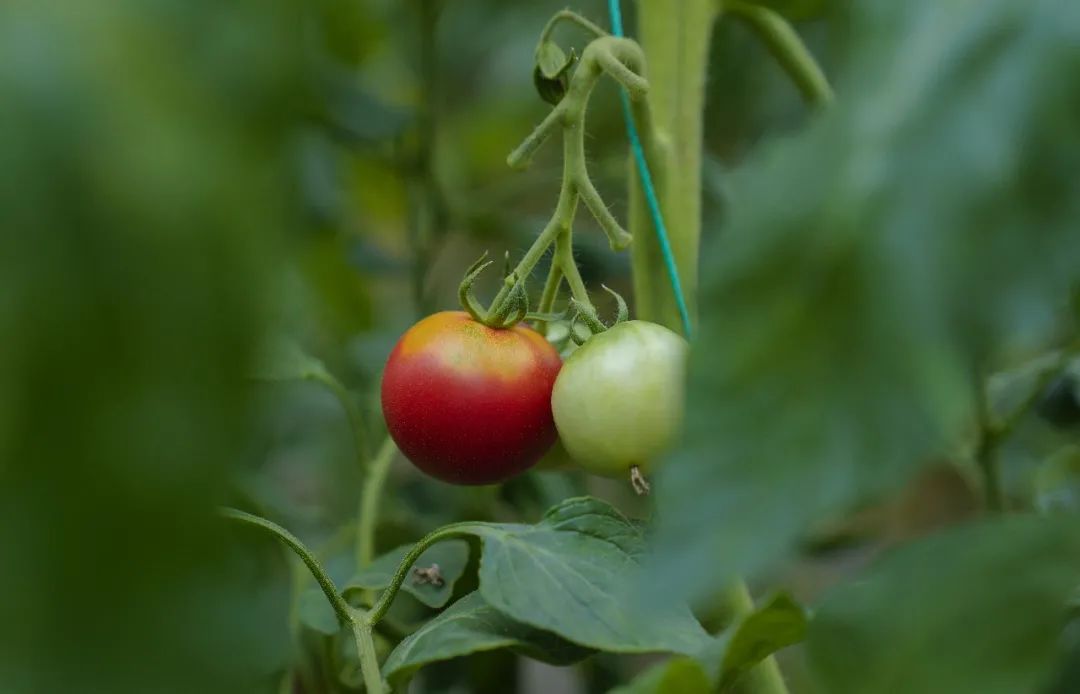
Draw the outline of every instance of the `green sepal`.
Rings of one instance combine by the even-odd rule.
[[[458,296],[462,308],[471,315],[474,320],[486,324],[488,321],[485,309],[480,305],[473,292],[473,284],[481,272],[493,262],[487,260],[488,254],[486,250],[481,257],[469,267],[459,286]]]
[[[567,54],[555,43],[551,41],[545,41],[537,46],[533,76],[534,85],[542,99],[552,105],[557,105],[565,95],[569,85],[569,69],[577,62],[577,57],[573,49]]]

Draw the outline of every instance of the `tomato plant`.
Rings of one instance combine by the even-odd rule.
[[[391,353],[382,378],[382,406],[389,433],[403,454],[425,472],[445,481],[460,484],[490,484],[510,478],[532,466],[554,444],[556,433],[551,411],[551,389],[562,362],[557,352],[539,333],[521,325],[497,331],[475,321],[465,312],[442,312],[423,319],[406,332]]]
[[[576,692],[582,694],[1011,694],[1080,692],[1080,194],[1080,5],[1074,0],[637,0],[625,27],[619,0],[500,2],[496,0],[154,2],[58,3],[0,2],[0,279],[0,691],[11,692],[189,693]]]

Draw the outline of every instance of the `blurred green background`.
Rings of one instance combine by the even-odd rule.
[[[354,392],[373,439],[382,435],[376,385],[383,362],[400,333],[421,315],[454,307],[461,273],[481,252],[522,254],[551,213],[561,176],[559,147],[546,147],[526,173],[510,173],[504,158],[548,111],[530,81],[536,36],[562,2],[479,0],[116,0],[104,4],[10,0],[0,5],[0,692],[320,692],[326,668],[355,669],[347,643],[297,627],[289,595],[305,583],[276,544],[216,521],[213,509],[226,502],[262,511],[316,547],[338,581],[351,573],[349,527],[359,494],[359,475],[344,414],[332,394],[312,383],[257,380],[266,347],[285,335],[316,356]],[[738,22],[722,22],[714,32],[706,86],[704,181],[706,247],[713,248],[723,224],[778,230],[759,245],[739,242],[705,256],[701,312],[750,294],[757,299],[723,325],[704,324],[706,342],[732,331],[782,347],[768,356],[792,367],[765,383],[770,396],[794,384],[796,402],[774,424],[796,429],[830,410],[804,405],[823,381],[847,379],[843,368],[806,374],[797,370],[818,357],[848,354],[802,322],[761,336],[749,314],[772,316],[769,289],[801,283],[825,326],[846,326],[864,310],[817,288],[837,256],[805,254],[785,234],[801,220],[879,219],[907,230],[925,222],[916,212],[959,173],[902,166],[880,171],[847,151],[874,139],[854,115],[817,126],[803,151],[756,163],[775,175],[735,181],[757,206],[732,213],[730,170],[808,127],[810,112],[760,42]],[[971,477],[945,464],[914,478],[890,476],[892,497],[824,528],[799,561],[765,567],[807,600],[863,564],[878,548],[972,516],[977,500]],[[377,539],[383,552],[455,519],[534,521],[550,503],[587,491],[642,510],[621,485],[559,470],[531,473],[498,488],[464,489],[436,483],[397,460]],[[1044,93],[1033,116],[1064,148],[1033,136],[1030,186],[979,189],[970,207],[929,206],[932,211],[970,220],[973,207],[1004,191],[1011,196],[990,213],[1040,210],[1017,221],[1069,219],[1064,199],[1075,192],[1077,90]],[[426,691],[605,691],[644,667],[644,659],[597,656],[575,670],[555,671],[504,652],[429,667],[418,684]],[[994,99],[961,101],[984,67],[975,60],[941,76],[939,110],[921,114],[955,130],[934,130],[920,120],[890,141],[895,149],[969,144],[993,159],[996,130],[1022,131],[1002,114],[981,132],[983,108],[1009,103],[1018,84],[1004,81]],[[910,26],[854,40],[846,12],[815,13],[820,3],[774,3],[792,8],[798,30],[829,75],[847,70],[852,95],[867,94]],[[590,104],[587,145],[593,179],[618,219],[626,219],[626,144],[616,90],[602,81]],[[980,355],[995,371],[1022,362],[1060,330],[1069,309],[1026,302],[1000,301],[1025,328]],[[1038,462],[1076,435],[1033,419],[1005,452],[1007,484],[1023,497]],[[588,215],[580,215],[577,255],[586,283],[631,293],[628,256],[613,254]],[[892,286],[855,272],[851,292],[881,286],[887,313],[866,320],[870,350],[894,339],[909,307],[888,304]],[[902,369],[827,396],[856,410],[873,398],[890,397],[910,374]],[[910,184],[870,211],[834,193],[861,172],[882,192],[901,179]],[[823,513],[867,496],[881,501],[878,477],[819,495],[810,507]],[[939,254],[974,285],[1001,267],[964,259],[976,233]],[[690,434],[720,424],[767,436],[759,408],[719,420],[706,405]],[[903,400],[873,412],[904,436],[917,425]],[[406,627],[431,613],[403,595],[393,617]],[[813,483],[778,462],[775,469],[794,499]],[[682,567],[731,533],[685,543]],[[573,8],[604,26],[606,2],[581,0]],[[672,489],[720,488],[724,482],[690,473]],[[805,678],[801,654],[784,656],[796,692]],[[722,524],[696,505],[672,522]],[[805,519],[796,514],[777,523],[776,544]],[[778,478],[748,482],[734,509]],[[686,455],[708,458],[717,450],[693,438]],[[1003,266],[1016,259],[1009,244],[991,236]],[[869,455],[893,451],[885,434],[865,445]],[[960,409],[953,390],[926,406]],[[989,21],[971,40],[1010,33]],[[938,323],[908,337],[945,339]],[[892,248],[898,233],[851,258]],[[498,277],[492,271],[477,287],[488,297]],[[569,27],[559,32],[565,46],[583,43]],[[1079,66],[1074,53],[1060,53],[1058,67]],[[944,319],[967,325],[960,310]]]

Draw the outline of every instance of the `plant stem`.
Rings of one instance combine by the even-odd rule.
[[[539,43],[546,41],[559,23],[565,21],[570,22],[575,24],[597,37],[606,36],[607,32],[600,27],[579,14],[568,9],[564,9],[555,13],[541,31]]]
[[[416,542],[403,559],[391,581],[381,594],[367,615],[367,620],[373,628],[385,615],[398,591],[409,573],[410,568],[429,547],[442,540],[470,536],[473,532],[475,524],[468,522],[462,522],[445,526],[433,531]]]
[[[556,129],[562,129],[564,143],[563,176],[557,206],[549,222],[514,270],[508,276],[492,301],[485,315],[498,316],[515,283],[528,276],[552,243],[560,242],[570,248],[557,249],[541,301],[541,313],[548,313],[554,304],[560,283],[559,273],[565,276],[577,301],[591,306],[572,255],[571,230],[579,198],[583,199],[607,236],[612,249],[618,250],[629,246],[630,237],[609,212],[591,181],[587,170],[584,146],[585,111],[590,95],[601,75],[607,72],[638,100],[637,109],[648,110],[642,98],[649,86],[642,76],[643,58],[637,45],[626,39],[608,36],[596,26],[592,28],[601,35],[585,48],[563,99],[506,159],[512,169],[526,166],[535,152]],[[570,12],[559,12],[548,25],[540,37],[543,41],[559,19],[572,19],[580,24],[587,21]],[[642,117],[648,121],[651,115],[643,112]]]
[[[554,262],[561,268],[571,292],[572,297],[582,304],[588,307],[592,306],[588,293],[573,256],[572,237],[570,231],[566,231],[556,239],[556,245]]]
[[[366,691],[381,694],[385,689],[383,682],[372,636],[373,626],[368,615],[355,620],[351,624],[353,634],[357,649]]]
[[[695,315],[701,203],[701,154],[703,147],[704,88],[711,32],[717,9],[714,0],[640,0],[638,26],[642,47],[649,61],[650,90],[646,100],[650,109],[639,108],[635,116],[670,238],[670,242],[691,318]],[[635,240],[632,255],[637,316],[679,330],[682,323],[675,297],[666,280],[667,272],[657,239],[653,232],[635,167],[631,161],[630,191],[631,208],[630,227]],[[788,694],[775,659],[771,655],[745,675],[741,689],[747,694]],[[717,598],[732,621],[754,609],[746,584],[740,579]]]
[[[296,553],[310,571],[329,601],[341,625],[351,624],[353,620],[351,609],[339,592],[330,577],[317,559],[298,538],[284,528],[266,519],[233,508],[223,508],[220,513],[225,517],[260,529],[273,535]]]
[[[302,542],[286,529],[266,519],[233,508],[223,508],[220,512],[225,517],[260,529],[271,534],[295,552],[307,567],[323,591],[334,611],[340,625],[350,627],[355,640],[367,691],[373,694],[382,694],[385,690],[381,677],[372,638],[373,622],[370,615],[349,606],[321,564],[314,555]]]
[[[697,263],[701,221],[701,153],[703,145],[702,116],[705,98],[705,81],[709,42],[716,9],[713,0],[640,0],[637,34],[648,61],[649,92],[646,101],[651,113],[636,108],[635,119],[658,194],[675,262],[691,321],[696,313]],[[670,284],[664,259],[647,209],[635,165],[630,161],[630,230],[634,240],[632,256],[636,313],[639,318],[660,323],[679,332],[682,322]]]
[[[538,306],[538,312],[542,314],[547,314],[552,312],[554,305],[563,277],[563,273],[560,265],[553,256],[551,261],[548,273]],[[537,321],[533,327],[542,334],[547,334],[547,321]]]
[[[833,92],[824,74],[796,32],[782,16],[769,8],[754,4],[747,4],[733,0],[722,0],[721,7],[746,23],[762,40],[770,52],[788,74],[808,102],[819,107],[827,106],[833,99]]]
[[[357,518],[357,568],[362,569],[368,566],[374,557],[374,542],[378,516],[379,502],[389,469],[397,451],[397,447],[388,435],[378,452],[367,467],[367,474],[363,484]]]

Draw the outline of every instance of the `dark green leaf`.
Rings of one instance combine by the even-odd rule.
[[[326,596],[320,588],[314,587],[303,591],[298,598],[297,609],[300,622],[306,627],[323,634],[330,635],[337,634],[341,629],[338,619]]]
[[[1033,691],[1047,676],[1065,620],[1065,605],[1080,576],[1080,534],[1072,520],[1013,517],[962,528],[912,545],[884,558],[863,577],[834,589],[813,616],[806,643],[811,663],[823,686],[830,694],[898,693],[945,694],[976,692],[983,694],[1008,694]]]
[[[702,320],[691,362],[686,444],[657,479],[660,557],[653,578],[702,593],[726,576],[760,569],[791,549],[807,528],[828,515],[901,485],[931,456],[958,442],[971,415],[971,374],[995,355],[1000,344],[1046,333],[1080,266],[1080,201],[1072,171],[1080,157],[1080,118],[1074,117],[1080,83],[1061,84],[1060,76],[1080,70],[1080,5],[1059,0],[1024,3],[991,0],[972,5],[960,2],[926,3],[866,2],[851,5],[852,43],[835,105],[799,137],[766,147],[733,181],[729,222],[703,257]]]
[[[424,665],[484,651],[509,648],[524,655],[555,664],[570,664],[588,656],[591,651],[568,642],[554,635],[511,620],[486,603],[477,591],[460,599],[439,615],[402,641],[388,657],[383,667],[383,675],[390,681],[404,679]]]
[[[689,654],[698,652],[709,637],[684,604],[671,599],[664,591],[655,591],[644,597],[633,594],[640,577],[640,556],[644,549],[643,532],[608,504],[589,497],[570,499],[549,510],[538,525],[477,524],[470,527],[484,542],[480,572],[480,591],[487,603],[516,620],[555,633],[575,643],[611,652],[672,652]]]
[[[429,568],[436,564],[443,582],[439,586],[411,575],[406,579],[403,588],[429,607],[442,608],[451,598],[455,582],[461,577],[468,561],[469,553],[468,543],[461,540],[451,540],[434,545],[424,552],[414,564],[414,568]],[[346,596],[363,589],[382,589],[388,585],[412,545],[404,545],[379,557],[366,569],[348,581],[342,590]]]
[[[573,50],[567,56],[558,45],[551,41],[545,41],[539,45],[536,52],[533,79],[537,91],[544,100],[553,105],[558,104],[566,93],[569,79],[569,70],[576,61],[576,56]]]

